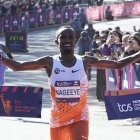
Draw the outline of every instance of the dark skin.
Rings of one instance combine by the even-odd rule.
[[[58,32],[61,32],[57,35],[57,39],[55,41],[60,51],[60,59],[62,64],[67,67],[72,67],[76,63],[76,59],[74,54],[74,50],[75,44],[76,39],[74,30],[71,28],[63,28]],[[135,54],[125,58],[117,61],[107,60],[103,60],[95,58],[94,56],[86,55],[83,56],[83,60],[85,71],[92,67],[103,69],[109,68],[110,69],[120,69],[132,63],[134,63],[140,60],[140,52],[136,53]],[[35,60],[21,63],[14,60],[11,60],[7,58],[3,58],[0,62],[4,64],[10,68],[15,71],[16,71],[35,70],[45,68],[46,71],[49,77],[50,77],[52,71],[53,61],[52,57],[50,56],[45,56]]]
[[[55,41],[60,51],[60,58],[59,56],[60,61],[63,65],[67,67],[71,67],[75,65],[76,61],[75,54],[74,56],[74,51],[75,43],[76,39],[74,30],[71,28],[61,28],[63,29],[59,29],[59,35],[58,33],[57,38]],[[44,67],[49,77],[51,76],[53,64],[53,58],[50,56],[45,56],[43,57],[33,61],[24,62],[22,63],[12,60],[6,58],[0,59],[0,62],[6,65],[10,68],[15,71],[36,70]],[[100,60],[92,56],[88,55],[86,55],[82,56],[85,70],[86,72],[89,68],[94,67],[102,69],[100,68],[120,69],[124,67],[129,64],[134,63],[139,60],[140,60],[140,52],[139,52],[134,55],[123,59],[123,60],[118,61],[104,60]],[[79,139],[81,140],[88,139],[88,127],[87,123],[89,122],[85,121],[84,123],[86,123],[86,127],[84,124],[83,126],[83,120],[82,122],[78,122],[74,124],[74,127],[71,127],[71,139]],[[83,133],[83,130],[86,129],[87,131],[86,133]],[[80,129],[80,131],[77,131],[77,129]],[[79,124],[79,123],[81,123],[80,127]]]

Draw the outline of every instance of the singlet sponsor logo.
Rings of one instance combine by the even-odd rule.
[[[67,87],[76,86],[80,86],[80,81],[78,80],[74,80],[76,81],[56,81],[55,83],[55,87]]]
[[[75,70],[72,70],[72,73],[75,73],[81,70],[79,69]]]
[[[59,68],[55,68],[54,72],[55,74],[59,74],[60,70]]]
[[[54,72],[55,74],[59,74],[61,72],[65,72],[65,70],[60,70],[59,68],[55,68]]]

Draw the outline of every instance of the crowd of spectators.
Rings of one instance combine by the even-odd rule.
[[[93,45],[93,55],[95,55],[102,58],[106,59],[117,60],[127,56],[135,53],[140,50],[140,34],[139,32],[129,33],[130,32],[124,33],[117,27],[118,28],[116,28],[109,30],[102,31],[101,35],[98,36],[98,38],[96,38],[96,49]],[[104,41],[102,45],[102,42],[102,36],[104,36]],[[95,54],[98,53],[99,55]]]
[[[18,14],[27,12],[28,11],[35,11],[33,10],[41,11],[42,9],[51,10],[57,10],[62,7],[66,5],[71,4],[70,1],[63,0],[59,1],[59,0],[56,1],[54,0],[54,2],[47,0],[1,0],[0,3],[0,15],[3,16],[10,16],[8,15],[12,16],[16,15],[18,12]],[[76,3],[72,3],[74,4]]]
[[[118,26],[114,28],[109,28],[100,32],[94,29],[94,25],[92,24],[88,24],[88,28],[82,30],[81,35],[78,40],[77,42],[77,46],[78,50],[77,53],[81,55],[87,54],[90,55],[94,56],[100,59],[107,59],[117,61],[115,60],[121,59],[128,56],[133,54],[139,51],[140,49],[140,31],[135,29],[133,33],[129,32],[122,32],[119,26]],[[96,94],[97,92],[97,98],[99,101],[103,100],[103,96],[102,94],[106,88],[106,81],[105,70],[101,69],[97,69],[97,89]],[[91,80],[91,78],[90,71],[87,75],[88,79]]]

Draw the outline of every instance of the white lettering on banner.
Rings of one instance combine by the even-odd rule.
[[[132,106],[137,107],[139,107],[140,105],[140,104],[135,104]]]
[[[109,81],[111,82],[115,82],[115,79],[113,77],[109,77]]]
[[[132,101],[134,109],[135,110],[140,110],[140,100],[134,100]]]
[[[135,110],[140,110],[140,107],[135,107]]]
[[[121,106],[118,102],[117,104],[120,112],[124,112],[133,111],[133,109],[131,105],[131,103],[125,104],[121,104]]]
[[[133,100],[135,101],[131,101],[134,103],[140,103],[140,100]]]
[[[140,100],[133,100],[132,103],[124,104],[117,103],[117,106],[120,112],[130,112],[134,110],[140,110]]]

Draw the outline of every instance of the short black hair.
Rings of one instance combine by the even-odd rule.
[[[62,26],[57,30],[56,34],[56,38],[57,40],[60,34],[63,30],[68,29],[73,30],[73,32],[75,32],[74,28],[70,27],[72,26],[67,25],[66,26]]]

